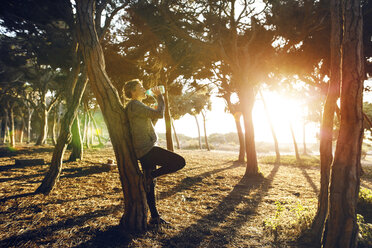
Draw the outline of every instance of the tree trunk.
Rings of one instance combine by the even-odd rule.
[[[136,159],[128,127],[128,122],[126,114],[117,91],[111,83],[109,78],[105,70],[105,63],[102,48],[98,39],[94,24],[94,19],[93,0],[77,0],[78,34],[79,42],[88,74],[90,84],[102,111],[110,136],[116,157],[119,173],[124,195],[124,214],[121,220],[121,224],[124,230],[131,232],[140,232],[147,229],[147,209],[146,194],[144,186],[144,180]]]
[[[86,76],[76,84],[74,92],[71,99],[69,99],[68,103],[67,110],[62,120],[60,134],[57,140],[57,143],[54,149],[53,153],[50,167],[40,186],[37,188],[36,193],[49,194],[52,190],[56,184],[59,178],[62,169],[63,157],[68,144],[71,139],[71,130],[73,122],[78,112],[78,108],[80,104],[85,88],[87,84]],[[77,80],[77,78],[74,79]]]
[[[202,110],[201,112],[203,120],[204,134],[205,141],[206,147],[207,150],[210,151],[210,147],[209,147],[207,135],[206,128],[206,116],[204,112]]]
[[[318,203],[317,212],[312,223],[311,230],[312,239],[313,239],[315,243],[320,245],[326,217],[328,209],[328,201],[329,185],[330,169],[333,158],[332,147],[333,131],[335,111],[337,104],[337,100],[339,96],[341,75],[340,67],[341,65],[341,20],[341,10],[340,1],[336,0],[330,0],[331,18],[331,31],[330,48],[331,52],[330,71],[330,78],[326,100],[324,106],[323,116],[320,131],[320,191],[318,197]]]
[[[28,145],[31,141],[31,123],[32,117],[34,110],[35,109],[28,108],[27,124],[27,143]]]
[[[91,129],[90,136],[90,140],[89,138],[91,146],[94,146],[94,133],[95,135],[94,129],[95,131],[93,123],[93,118],[90,112],[90,131]]]
[[[296,141],[294,132],[292,124],[290,122],[289,126],[290,124],[290,129],[293,142],[294,146],[296,159],[297,163],[301,163],[301,159],[299,153],[297,143]]]
[[[271,132],[273,137],[275,149],[276,155],[276,163],[279,164],[280,164],[280,154],[278,142],[275,130],[270,116],[266,102],[260,89],[259,92],[259,93],[261,97],[264,107],[266,115],[267,118],[269,123]]]
[[[257,156],[255,147],[254,126],[253,127],[252,110],[254,105],[255,97],[254,92],[252,87],[248,87],[238,92],[240,101],[241,99],[241,104],[244,123],[245,133],[245,142],[246,154],[247,158],[246,171],[244,176],[247,177],[258,175],[259,172],[258,167]]]
[[[166,135],[167,149],[171,151],[174,151],[174,147],[172,137],[171,117],[170,115],[169,104],[168,90],[167,83],[164,84],[165,88],[164,99],[165,109],[164,116],[166,131]]]
[[[361,148],[363,137],[363,125],[362,102],[364,71],[364,58],[362,45],[363,41],[362,32],[362,21],[361,4],[359,0],[354,1],[342,1],[343,19],[343,29],[344,33],[342,43],[342,55],[341,108],[340,106],[341,118],[340,127],[332,169],[329,198],[329,208],[324,237],[324,247],[357,247],[357,240],[358,228],[356,214],[358,194],[359,194],[361,166]]]
[[[308,155],[307,151],[306,142],[306,123],[303,123],[303,155]]]
[[[202,149],[201,140],[200,128],[198,120],[196,115],[193,115],[195,119],[197,127],[198,133],[199,148],[200,149]]]
[[[22,124],[21,122],[21,125],[20,132],[19,143],[21,144],[23,143],[24,135],[24,130],[26,125],[25,123],[25,119],[23,114],[21,117]]]
[[[4,117],[0,116],[0,144],[3,143],[2,129],[3,125],[2,127],[3,118]]]
[[[96,136],[98,140],[99,144],[99,146],[103,146],[103,145],[100,135],[99,130],[101,129],[99,129],[95,120],[93,116],[89,110],[90,119],[92,120],[92,121],[94,128],[94,133]]]
[[[10,140],[10,145],[11,147],[15,147],[16,143],[15,138],[15,130],[14,113],[14,106],[10,106],[9,111],[10,109],[10,138],[9,136]]]
[[[85,112],[84,110],[84,120],[83,135],[83,144],[86,144],[87,136],[87,130],[88,120],[86,120],[90,117],[88,117],[88,113],[86,109],[87,108],[84,108]]]
[[[82,160],[83,158],[83,150],[82,139],[80,129],[80,122],[78,116],[77,114],[74,120],[71,131],[72,135],[71,143],[72,149],[72,151],[70,155],[69,160],[70,161]]]
[[[57,142],[56,135],[57,118],[57,111],[58,110],[54,109],[53,114],[52,132],[51,137],[52,135],[52,142],[54,146],[55,146]]]
[[[46,143],[47,136],[48,132],[48,113],[45,106],[43,108],[40,114],[40,125],[41,123],[40,130],[40,134],[36,143],[36,145],[42,145]]]
[[[233,114],[233,115],[235,122],[236,125],[239,142],[239,148],[240,146],[238,160],[240,162],[244,162],[245,160],[245,155],[246,151],[245,146],[245,142],[244,135],[241,124],[241,118],[242,114],[241,112],[237,112]]]
[[[4,132],[3,143],[6,144],[7,138],[9,131],[8,133],[9,129],[8,131],[8,125],[9,113],[7,108],[5,108],[4,111],[5,115],[4,128]]]
[[[174,124],[174,120],[172,119],[171,118],[171,122],[173,130],[173,131],[177,146],[177,149],[180,149],[180,145],[178,137],[176,131]]]
[[[86,110],[86,120],[85,133],[84,138],[85,136],[85,144],[88,150],[90,147],[90,143],[89,130],[91,119],[88,111],[90,110],[86,109],[85,112]]]

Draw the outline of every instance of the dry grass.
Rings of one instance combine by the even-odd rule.
[[[260,169],[264,176],[242,181],[246,166],[235,162],[238,154],[229,152],[179,151],[186,159],[187,164],[184,169],[176,173],[158,179],[157,190],[158,208],[164,219],[170,222],[170,226],[151,230],[144,234],[130,237],[122,234],[117,226],[122,215],[123,207],[123,197],[117,170],[107,171],[100,166],[114,155],[112,149],[108,148],[97,150],[93,149],[86,151],[84,161],[65,163],[61,177],[55,190],[48,196],[31,194],[38,187],[49,165],[15,166],[13,161],[17,158],[27,159],[36,158],[43,158],[49,163],[52,149],[48,147],[23,147],[16,152],[0,153],[0,247],[303,247],[303,244],[297,244],[293,241],[301,231],[300,227],[307,222],[316,204],[316,198],[319,187],[319,168],[312,167],[260,164]],[[361,185],[371,189],[372,185],[370,178],[366,178]]]

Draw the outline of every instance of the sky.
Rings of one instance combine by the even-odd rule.
[[[303,142],[303,111],[301,103],[297,100],[287,98],[272,92],[263,92],[267,104],[277,137],[279,143],[288,143],[292,142],[292,138],[290,130],[290,122],[292,123],[297,143]],[[207,134],[236,132],[236,128],[234,119],[232,115],[224,112],[225,104],[224,99],[212,95],[212,111],[208,112],[206,124],[207,128]],[[273,142],[273,138],[264,109],[262,101],[257,97],[253,110],[253,116],[256,141]],[[189,114],[174,122],[177,133],[181,133],[191,137],[197,137],[198,135],[196,123],[194,117]],[[318,143],[317,136],[320,125],[319,123],[308,123],[305,127],[305,138],[307,143]],[[160,120],[156,124],[155,128],[158,133],[165,133],[165,125],[164,121]],[[372,92],[364,92],[363,101],[372,102]],[[204,135],[202,115],[198,115],[198,119],[201,130],[201,135]],[[372,79],[365,82],[365,86],[372,86]]]

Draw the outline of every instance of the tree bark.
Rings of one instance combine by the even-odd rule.
[[[40,113],[39,120],[40,118],[40,133],[36,143],[36,145],[42,145],[46,143],[47,136],[48,132],[48,113],[46,109],[46,107],[43,107]]]
[[[255,97],[254,93],[253,88],[249,86],[238,92],[239,98],[241,100],[241,104],[244,123],[245,133],[245,142],[246,154],[247,158],[246,171],[244,176],[247,177],[258,175],[259,172],[258,167],[257,156],[255,146],[254,128],[253,124],[252,111],[254,105]]]
[[[31,141],[31,126],[32,116],[34,111],[35,110],[29,107],[28,108],[27,123],[27,143],[28,145]]]
[[[361,4],[359,0],[353,1],[342,1],[343,19],[343,26],[342,55],[341,108],[340,106],[341,118],[340,127],[332,169],[329,198],[329,212],[326,223],[326,229],[324,235],[324,247],[357,247],[357,238],[358,230],[356,214],[357,202],[359,192],[361,167],[361,148],[363,136],[363,125],[362,102],[364,71],[364,59],[362,43],[362,23],[363,19],[361,11]]]
[[[69,160],[70,161],[82,160],[83,158],[83,150],[82,139],[80,129],[80,122],[78,116],[77,114],[73,122],[73,124],[71,130],[72,137],[71,141],[72,151],[70,155]]]
[[[22,115],[21,117],[20,115],[22,123],[21,124],[20,132],[19,143],[21,144],[23,143],[24,135],[24,130],[26,125],[25,122],[25,118],[23,114]]]
[[[2,129],[3,125],[2,127],[3,120],[3,118],[1,115],[0,118],[0,144],[3,143]]]
[[[11,147],[15,147],[16,146],[15,135],[15,130],[14,113],[14,107],[12,103],[12,106],[9,107],[10,121],[10,145]]]
[[[295,154],[297,163],[301,163],[301,159],[300,157],[298,148],[297,143],[296,141],[294,132],[292,124],[291,123],[289,124],[292,138],[294,146]]]
[[[330,169],[333,158],[332,145],[335,110],[337,103],[337,99],[339,98],[341,74],[341,34],[341,10],[340,1],[336,0],[330,0],[331,19],[330,56],[330,78],[326,100],[324,106],[323,116],[320,131],[320,191],[318,197],[318,201],[317,212],[312,223],[311,230],[312,239],[313,239],[315,243],[320,245],[326,217],[328,210],[328,201],[329,185]]]
[[[164,99],[165,109],[164,116],[166,131],[166,135],[167,149],[171,151],[174,151],[174,147],[172,137],[171,117],[170,114],[169,103],[168,90],[167,83],[164,84],[165,88]]]
[[[196,115],[193,115],[195,119],[197,127],[198,133],[199,148],[200,149],[202,149],[201,140],[200,128],[198,120]]]
[[[278,142],[275,130],[270,116],[266,102],[260,89],[259,92],[259,93],[261,97],[264,107],[266,115],[267,118],[269,123],[271,132],[273,137],[275,150],[276,156],[276,162],[274,163],[280,164],[280,154]]]
[[[236,112],[233,114],[237,130],[238,137],[239,141],[239,152],[238,161],[240,162],[244,162],[245,160],[245,155],[246,151],[245,146],[245,142],[244,135],[241,124],[241,119],[242,113],[240,112]]]
[[[174,123],[174,121],[175,120],[171,119],[172,126],[174,135],[176,141],[177,147],[177,149],[180,149],[180,145],[178,137],[176,131]]]
[[[201,112],[203,120],[204,134],[205,141],[206,147],[207,150],[210,151],[210,148],[208,142],[206,127],[206,115],[203,111],[203,109]]]
[[[52,142],[54,146],[55,146],[57,142],[56,135],[57,118],[57,113],[56,108],[53,112],[53,116],[52,131],[51,135],[52,137]]]
[[[121,220],[121,225],[123,229],[129,232],[140,232],[147,229],[147,209],[146,196],[143,177],[137,162],[132,144],[128,127],[128,122],[126,114],[117,91],[111,83],[109,78],[105,70],[105,63],[102,48],[98,39],[94,24],[94,19],[93,0],[77,0],[78,34],[78,39],[87,69],[90,84],[102,111],[110,136],[116,157],[117,162],[124,195],[124,214]]]

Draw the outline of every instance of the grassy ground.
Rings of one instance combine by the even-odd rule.
[[[132,237],[123,235],[117,227],[123,212],[123,198],[117,169],[108,171],[101,166],[110,158],[115,158],[111,148],[87,150],[83,162],[66,162],[60,179],[55,190],[48,196],[32,194],[40,183],[49,165],[25,165],[15,166],[14,159],[44,159],[48,163],[51,158],[51,147],[24,147],[15,152],[1,150],[0,161],[0,247],[306,247],[296,241],[297,236],[309,223],[316,207],[319,188],[319,170],[315,157],[306,166],[291,164],[291,158],[282,160],[288,164],[279,165],[271,164],[269,158],[260,158],[260,170],[264,176],[242,181],[246,165],[235,162],[237,154],[232,152],[178,151],[187,161],[186,167],[179,172],[158,179],[157,190],[158,208],[163,217],[172,224]],[[372,171],[368,169],[362,180],[362,186],[367,189],[372,189]],[[369,217],[364,219],[365,223],[371,222]]]

